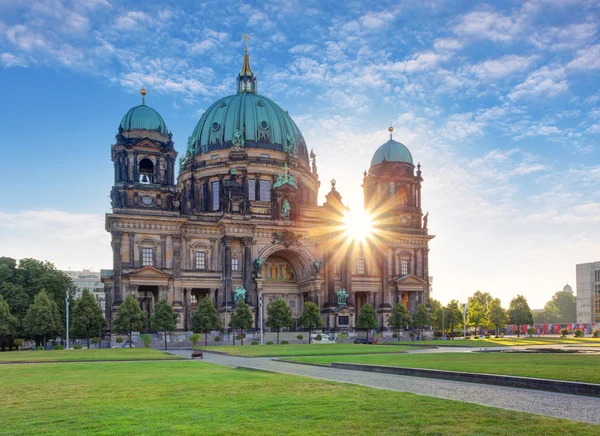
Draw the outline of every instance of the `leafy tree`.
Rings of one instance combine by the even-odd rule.
[[[156,304],[154,314],[151,318],[151,326],[153,330],[159,331],[163,330],[164,334],[165,350],[167,349],[167,334],[177,328],[178,315],[169,303],[165,297]]]
[[[509,315],[509,323],[517,325],[517,336],[520,337],[520,325],[526,325],[533,324],[533,318],[531,310],[524,296],[520,295],[516,295],[518,296],[511,300],[508,311]]]
[[[473,295],[469,300],[476,301],[487,310],[487,309],[493,298],[491,294],[487,292],[482,292],[478,290]]]
[[[231,317],[230,327],[240,329],[240,336],[242,336],[241,345],[243,345],[243,330],[252,328],[253,322],[252,315],[249,306],[243,302],[240,301],[237,306]]]
[[[544,307],[544,312],[547,323],[571,323],[577,319],[576,310],[576,298],[571,291],[559,291],[554,294],[552,298]]]
[[[201,338],[199,334],[195,333],[189,337],[189,338],[191,342],[193,347],[195,347],[198,343],[200,339]]]
[[[128,295],[124,300],[118,309],[117,314],[113,323],[113,330],[120,332],[127,333],[129,338],[129,346],[132,347],[132,332],[141,330],[144,328],[147,318],[147,313],[142,311],[137,301],[132,295]]]
[[[0,294],[0,341],[2,345],[2,349],[4,352],[5,344],[16,334],[18,322],[17,318],[10,313],[10,308],[7,302],[3,298]]]
[[[479,328],[484,321],[486,317],[486,307],[482,305],[478,299],[471,297],[468,304],[467,311],[467,317],[469,324],[473,326],[475,330],[475,335],[479,335]]]
[[[277,329],[277,344],[279,344],[279,336],[281,328],[289,327],[293,327],[293,320],[291,308],[287,302],[280,298],[279,298],[269,304],[267,311],[267,317],[266,324],[268,327]]]
[[[305,328],[309,330],[309,345],[312,340],[312,335],[311,333],[313,329],[321,328],[323,327],[323,323],[318,306],[312,302],[306,302],[304,305],[304,309],[302,314],[297,322]]]
[[[463,314],[462,307],[457,300],[452,300],[446,305],[445,317],[445,321],[446,327],[450,332],[454,332],[458,328],[462,327],[463,323]]]
[[[57,305],[49,296],[46,292],[42,290],[35,296],[33,304],[29,308],[23,322],[25,330],[31,337],[43,337],[43,345],[46,345],[48,336],[54,337],[62,332],[62,325],[60,316]]]
[[[431,315],[429,312],[425,303],[420,303],[417,307],[412,317],[413,322],[414,326],[420,329],[421,333],[421,338],[423,338],[423,329],[427,326],[431,325]]]
[[[366,338],[368,341],[369,335],[369,330],[373,329],[378,327],[377,316],[375,309],[370,304],[366,304],[361,307],[359,315],[356,322],[356,328],[359,330],[366,330]]]
[[[145,348],[149,348],[151,344],[152,340],[150,335],[148,334],[141,334],[140,337],[141,340],[145,347]]]
[[[71,327],[74,337],[87,340],[87,347],[90,348],[90,337],[100,334],[102,330],[106,327],[106,322],[103,316],[100,308],[91,292],[86,287],[82,292],[81,296],[74,304],[71,317]]]
[[[405,307],[403,303],[399,302],[394,305],[391,313],[388,319],[388,325],[396,330],[405,329],[407,328],[411,321],[409,312]]]
[[[192,327],[195,332],[200,332],[205,334],[205,347],[207,344],[207,334],[211,331],[220,329],[222,324],[216,309],[211,299],[209,298],[203,298],[200,302],[192,318]]]
[[[490,324],[495,328],[496,332],[496,336],[498,336],[500,328],[501,328],[508,323],[509,319],[508,315],[505,309],[502,308],[500,299],[496,298],[489,303],[488,307],[487,318]]]

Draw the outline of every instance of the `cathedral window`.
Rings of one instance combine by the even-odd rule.
[[[198,296],[195,294],[191,294],[190,296],[190,300],[191,304],[197,304],[198,302]]]
[[[360,275],[364,275],[365,273],[365,259],[361,258],[359,259],[358,260],[357,269],[357,273]]]
[[[239,271],[239,260],[236,258],[232,258],[232,271]]]
[[[142,266],[153,266],[154,263],[153,258],[153,249],[151,248],[142,248]]]
[[[206,269],[206,253],[203,251],[196,251],[195,255],[195,259],[196,269],[198,270],[202,270]]]
[[[248,192],[249,200],[251,201],[255,201],[256,199],[256,182],[254,179],[250,179],[248,182]]]
[[[271,201],[271,181],[261,180],[260,183],[260,201]]]
[[[402,276],[409,274],[409,259],[401,259],[400,262],[401,275],[404,275]]]
[[[220,202],[219,203],[220,191],[220,185],[218,181],[216,181],[211,183],[212,195],[212,210],[215,211],[219,210]]]
[[[143,158],[139,163],[139,179],[140,183],[144,183],[146,184],[153,183],[154,165],[151,160],[147,158]]]

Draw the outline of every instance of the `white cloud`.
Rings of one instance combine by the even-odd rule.
[[[155,21],[147,13],[140,11],[129,11],[122,15],[117,18],[115,24],[116,28],[120,30],[131,31],[138,31],[142,28],[144,28],[148,25],[153,23]]]
[[[508,94],[508,98],[514,101],[528,96],[543,97],[553,97],[568,90],[568,85],[564,68],[560,67],[552,67],[544,66],[528,75],[524,82],[514,87],[512,91]]]
[[[502,14],[492,10],[486,10],[484,11],[476,11],[468,13],[461,18],[458,23],[454,26],[453,30],[457,35],[479,39],[487,39],[497,42],[506,42],[512,40],[522,29],[523,25],[521,20],[508,16]]]
[[[527,71],[532,63],[535,59],[535,56],[525,56],[507,55],[500,58],[486,61],[485,62],[467,67],[466,71],[471,73],[483,80],[493,80],[503,78],[514,73],[519,73]]]
[[[578,51],[577,53],[577,57],[572,60],[568,65],[567,63],[567,68],[575,70],[591,70],[600,69],[600,44],[595,45],[587,47]]]
[[[4,53],[0,54],[0,63],[6,67],[27,66],[26,62],[22,59],[10,53]]]

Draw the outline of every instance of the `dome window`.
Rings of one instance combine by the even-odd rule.
[[[227,104],[223,101],[222,100],[219,106],[222,108],[224,108],[226,105]]]
[[[264,107],[264,102],[262,100],[258,100],[257,102],[257,106],[262,107]]]
[[[212,130],[214,131],[218,131],[220,127],[219,123],[215,122],[212,125]]]
[[[267,121],[262,121],[260,124],[261,129],[266,130],[269,128],[269,125]]]

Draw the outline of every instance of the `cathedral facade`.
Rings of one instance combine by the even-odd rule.
[[[182,331],[190,330],[192,316],[202,298],[210,298],[218,309],[224,322],[239,300],[251,306],[257,329],[260,307],[266,320],[266,310],[271,301],[281,298],[288,302],[296,318],[300,315],[307,300],[316,303],[320,309],[326,330],[352,330],[362,306],[369,303],[377,310],[381,327],[385,327],[393,304],[400,301],[411,311],[429,299],[428,243],[433,237],[427,232],[427,217],[421,211],[421,164],[415,167],[410,150],[391,138],[375,151],[363,183],[365,207],[373,217],[373,233],[363,241],[352,240],[344,228],[344,216],[347,210],[333,180],[324,205],[316,203],[320,186],[315,152],[309,151],[301,132],[288,113],[271,100],[259,94],[257,78],[251,69],[247,47],[242,68],[236,79],[236,93],[216,101],[201,117],[188,140],[186,151],[178,160],[171,133],[161,115],[143,102],[129,110],[121,120],[111,154],[114,165],[114,185],[111,191],[112,213],[106,214],[106,229],[112,236],[113,270],[102,277],[106,293],[106,316],[110,326],[124,297],[132,294],[150,316],[158,299],[166,298],[179,315],[178,328]]]

